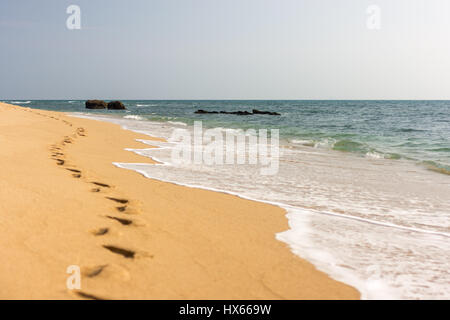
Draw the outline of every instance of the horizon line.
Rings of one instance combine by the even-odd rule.
[[[67,100],[76,101],[99,100],[105,100],[113,101],[117,100],[124,101],[450,101],[450,97],[449,99],[388,99],[384,98],[380,99],[252,99],[248,98],[242,99],[238,99],[234,98],[230,99],[220,99],[216,98],[212,99],[137,99],[135,98],[131,99],[109,98],[94,98],[96,99],[85,98],[81,99],[77,98],[55,99],[47,98],[48,99],[16,98],[9,99],[0,99],[0,102],[13,101],[69,101]]]

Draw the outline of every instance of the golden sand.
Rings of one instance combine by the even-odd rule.
[[[292,254],[287,245],[275,239],[275,234],[288,228],[285,212],[281,208],[225,194],[179,186],[145,178],[138,173],[115,167],[111,162],[126,162],[153,163],[148,159],[124,150],[124,148],[148,148],[134,139],[152,139],[121,128],[117,125],[67,116],[63,113],[45,111],[0,104],[0,243],[1,251],[0,276],[0,299],[83,299],[90,298],[113,299],[358,299],[360,292],[349,286],[333,280],[306,261]],[[70,290],[65,286],[69,275],[65,272],[70,265],[80,266],[82,273],[81,290]]]

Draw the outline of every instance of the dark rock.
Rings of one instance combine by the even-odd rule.
[[[103,109],[107,108],[107,104],[105,101],[101,100],[87,100],[85,103],[85,107],[88,109]]]
[[[250,115],[253,113],[249,113],[248,111],[234,111],[230,112],[226,111],[220,111],[220,114],[226,114],[241,115]]]
[[[219,111],[221,112],[213,111],[208,111],[200,109],[194,112],[197,114],[216,114],[218,113],[223,114],[242,115],[253,115],[257,114],[266,115],[280,116],[280,114],[276,112],[262,111],[255,109],[252,110],[252,112],[244,111]]]
[[[229,114],[240,115],[251,115],[253,114],[247,111],[234,111],[236,112],[232,112]]]
[[[219,112],[215,111],[208,111],[200,109],[194,112],[197,114],[216,114]]]
[[[107,104],[107,108],[110,110],[126,110],[126,108],[124,104],[120,101],[112,101]]]
[[[254,114],[270,115],[275,115],[279,116],[280,114],[276,112],[262,111],[255,109],[253,109],[252,112]]]

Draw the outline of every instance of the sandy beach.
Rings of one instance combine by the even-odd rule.
[[[2,262],[0,266],[0,299],[295,299],[358,299],[360,294],[356,289],[332,279],[292,253],[287,245],[275,239],[275,234],[288,229],[284,209],[215,192],[184,187],[145,178],[138,173],[115,167],[112,162],[151,163],[151,159],[123,150],[127,148],[148,148],[135,140],[152,138],[124,130],[117,125],[67,116],[63,113],[31,109],[0,103],[0,161],[3,169],[0,173],[0,244],[2,248]],[[70,264],[80,266],[82,273],[82,290],[70,290],[66,288],[67,268]]]

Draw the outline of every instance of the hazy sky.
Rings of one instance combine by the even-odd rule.
[[[1,0],[0,5],[0,99],[83,99],[92,98],[115,99],[450,99],[450,0],[177,0]],[[66,28],[67,8],[71,3],[81,7],[81,30],[70,30]],[[378,5],[381,10],[381,30],[369,30],[366,24],[368,17],[366,10],[369,5]]]

